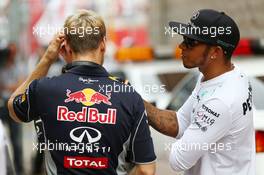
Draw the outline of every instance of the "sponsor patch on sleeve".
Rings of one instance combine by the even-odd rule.
[[[220,116],[220,114],[218,112],[204,104],[202,104],[202,105],[199,109],[199,110],[194,113],[193,122],[195,125],[203,131],[207,131],[208,127],[213,126],[214,124]]]

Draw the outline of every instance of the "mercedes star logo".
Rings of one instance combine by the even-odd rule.
[[[199,11],[195,11],[197,12],[194,12],[191,19],[194,20],[196,20],[199,16],[200,12]]]
[[[80,127],[76,128],[72,130],[71,129],[70,135],[71,139],[77,142],[82,143],[84,140],[84,138],[87,138],[88,143],[93,143],[99,141],[101,137],[101,132],[94,128],[88,127]]]

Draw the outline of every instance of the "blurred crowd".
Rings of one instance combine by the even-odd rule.
[[[2,122],[6,129],[7,146],[9,150],[5,152],[5,160],[8,156],[9,160],[4,168],[8,166],[10,167],[9,172],[15,171],[17,173],[8,173],[11,174],[23,175],[25,171],[25,164],[23,158],[24,157],[23,152],[23,125],[15,122],[9,117],[7,106],[7,101],[12,92],[24,81],[26,77],[29,73],[34,67],[37,63],[45,51],[46,46],[39,47],[36,53],[32,55],[30,59],[26,61],[21,60],[18,49],[15,43],[10,43],[5,47],[0,49],[0,61],[1,59],[0,68],[0,118]],[[32,159],[32,164],[30,168],[32,172],[31,174],[41,174],[42,170],[43,155],[37,152],[36,152]],[[53,67],[49,73],[50,76],[56,75],[60,73],[61,68],[63,65],[63,61],[59,60]]]
[[[43,173],[43,155],[35,151],[32,157],[30,165],[25,164],[25,154],[23,146],[23,124],[20,124],[13,121],[9,116],[7,105],[7,101],[14,90],[24,81],[27,76],[33,69],[45,51],[46,47],[45,45],[38,45],[30,55],[26,59],[23,53],[23,47],[21,47],[21,43],[17,40],[12,41],[10,32],[10,22],[8,19],[6,14],[1,9],[0,18],[0,23],[1,27],[0,32],[0,163],[0,175],[20,175],[29,174],[25,171],[30,169],[30,174],[34,174],[34,175]],[[59,74],[63,65],[63,61],[59,60],[53,67],[49,73],[49,76],[51,76]],[[34,131],[32,130],[32,135],[34,135]],[[30,142],[29,145],[33,145]]]

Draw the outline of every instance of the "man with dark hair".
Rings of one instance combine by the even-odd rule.
[[[109,91],[106,87],[117,85],[127,87],[131,87],[109,75],[107,71],[102,67],[106,45],[106,31],[104,23],[101,17],[94,12],[85,10],[80,10],[66,20],[64,27],[64,34],[55,37],[51,42],[47,50],[34,71],[27,79],[11,96],[8,103],[9,112],[13,119],[17,121],[28,122],[35,120],[36,129],[42,140],[39,144],[40,151],[44,151],[45,157],[47,174],[66,175],[72,174],[80,175],[95,174],[102,175],[155,175],[155,155],[152,140],[147,122],[146,114],[143,101],[139,95],[135,91],[113,92]],[[47,73],[50,67],[56,60],[60,51],[67,63],[68,63],[63,70],[63,74],[59,76],[51,78],[43,78]]]
[[[183,65],[187,68],[198,68],[201,73],[198,79],[196,86],[191,95],[181,108],[177,112],[168,110],[160,110],[149,103],[145,101],[145,106],[148,114],[149,124],[161,133],[177,138],[176,142],[171,146],[170,159],[169,159],[171,167],[176,171],[184,171],[188,175],[220,175],[224,174],[241,175],[255,175],[255,143],[253,123],[252,100],[252,89],[247,77],[242,73],[237,66],[233,65],[230,58],[238,43],[240,38],[239,30],[234,20],[224,13],[209,9],[204,9],[194,13],[189,23],[185,24],[174,22],[169,23],[172,30],[183,36],[183,41],[180,45],[182,52]]]

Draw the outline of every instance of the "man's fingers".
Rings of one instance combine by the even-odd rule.
[[[57,41],[61,42],[64,41],[65,37],[64,35],[60,35],[56,37]]]
[[[62,42],[65,38],[65,34],[63,33],[59,33],[55,35],[56,40]]]
[[[57,34],[56,34],[50,43],[49,46],[46,51],[46,58],[52,61],[55,61],[58,57],[58,55],[61,50],[61,46],[62,46],[65,39],[65,35],[61,33]]]
[[[51,41],[50,46],[51,47],[54,49],[59,50],[61,48],[61,44],[62,44],[64,40],[64,36],[62,35],[58,36],[60,35],[56,35],[54,39]]]
[[[62,42],[63,44],[64,39],[65,38],[56,38],[56,44],[58,45],[56,45],[58,48],[59,50],[61,47]]]
[[[55,34],[55,35],[53,39],[52,39],[49,45],[51,45],[55,43],[56,44],[60,44],[64,41],[65,35],[62,33],[59,33]]]

